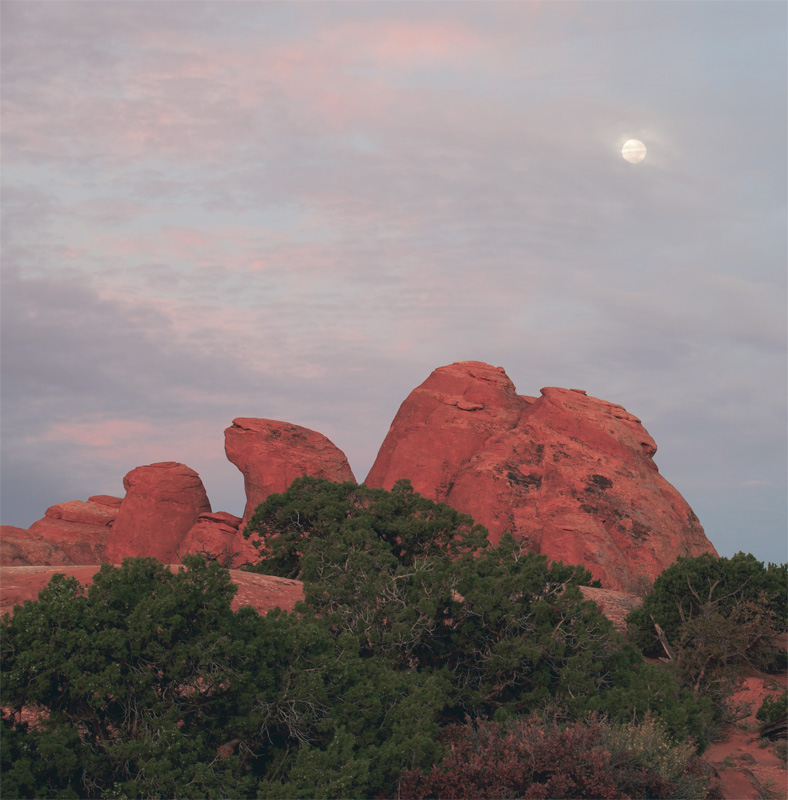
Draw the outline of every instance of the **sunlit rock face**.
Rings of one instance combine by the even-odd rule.
[[[241,527],[245,526],[259,504],[271,494],[284,492],[294,480],[304,475],[340,482],[355,480],[345,454],[323,435],[312,430],[286,422],[253,418],[237,418],[225,432],[225,450],[227,457],[243,474],[246,497],[246,504]]]
[[[638,419],[617,405],[588,396],[582,391],[546,387],[539,398],[519,396],[503,369],[478,362],[459,362],[436,370],[402,404],[366,481],[368,486],[390,488],[399,478],[410,478],[415,490],[428,497],[448,503],[487,527],[494,543],[507,531],[550,559],[585,564],[607,589],[639,592],[680,555],[716,554],[694,513],[679,493],[660,475],[653,458],[657,446]]]
[[[0,565],[7,566],[93,564],[99,564],[106,560],[107,544],[111,529],[120,507],[121,498],[102,495],[91,497],[86,501],[71,501],[54,505],[47,509],[44,517],[36,522],[27,530],[10,526],[3,526],[0,532]]]
[[[176,559],[182,542],[201,514],[211,512],[211,507],[199,474],[187,466],[176,462],[161,462],[138,467],[126,475],[123,482],[126,493],[112,528],[107,547],[107,560],[118,564],[126,557],[149,556],[168,564]]]

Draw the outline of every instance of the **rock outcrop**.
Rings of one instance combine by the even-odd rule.
[[[544,388],[540,397],[520,396],[502,368],[470,360],[439,368],[411,393],[399,409],[365,483],[389,489],[400,477],[409,479],[417,492],[468,513],[488,528],[493,543],[507,530],[552,560],[585,564],[607,589],[640,592],[678,556],[716,552],[686,501],[660,474],[653,460],[657,446],[638,420],[621,406],[588,396],[583,390]],[[273,493],[285,491],[296,477],[307,475],[338,481],[355,481],[345,454],[322,434],[288,422],[238,417],[225,432],[226,457],[243,473],[246,497],[243,519],[227,513],[213,513],[199,475],[184,464],[165,462],[136,468],[125,476],[125,499],[102,496],[52,506],[28,531],[4,525],[0,539],[0,564],[25,566],[118,563],[127,556],[151,556],[170,564],[189,552],[203,552],[233,567],[257,559],[257,550],[240,534],[257,506]]]
[[[188,553],[202,554],[218,561],[225,567],[235,569],[247,563],[254,563],[259,560],[259,553],[250,540],[245,539],[239,530],[242,519],[226,512],[202,513],[178,547],[178,555],[182,556]]]
[[[87,501],[71,501],[54,505],[46,510],[44,518],[36,522],[27,530],[4,525],[0,537],[0,564],[5,566],[99,564],[106,560],[107,545],[111,529],[121,504],[120,498],[103,495],[90,497]]]
[[[44,539],[39,535],[31,534],[29,530],[15,526],[3,525],[0,529],[0,566],[7,567],[15,567],[28,566],[36,564],[45,565],[60,565],[73,563],[60,548]]]
[[[345,454],[322,434],[288,422],[253,418],[237,418],[225,432],[225,450],[227,457],[243,474],[247,499],[242,522],[243,529],[256,508],[268,495],[285,491],[296,478],[306,475],[339,482],[355,480]]]
[[[175,462],[159,462],[132,470],[125,477],[123,482],[126,493],[114,523],[107,547],[107,561],[119,564],[125,557],[151,556],[167,564],[175,560],[181,543],[203,513],[210,513],[211,507],[203,485],[197,473],[186,465]]]
[[[678,556],[715,552],[694,513],[678,492],[660,475],[653,459],[657,446],[636,417],[617,405],[588,396],[581,390],[544,388],[539,398],[519,396],[503,369],[478,362],[459,362],[436,370],[402,403],[365,484],[389,489],[399,478],[409,478],[417,492],[468,513],[488,528],[493,543],[507,530],[550,559],[585,564],[607,589],[639,592]]]

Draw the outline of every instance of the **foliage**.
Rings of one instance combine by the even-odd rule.
[[[785,610],[788,605],[788,564],[765,566],[752,555],[739,552],[731,558],[717,557],[707,554],[696,557],[681,557],[658,576],[640,608],[632,611],[627,620],[632,640],[649,656],[662,656],[662,648],[654,626],[655,621],[661,627],[670,643],[674,646],[681,638],[681,628],[703,612],[706,616],[712,608],[720,617],[730,617],[734,609],[741,616],[752,615],[752,604],[756,605],[773,620],[775,633],[788,628]],[[758,666],[776,669],[786,666],[775,658],[775,653],[768,654],[759,647],[756,659]]]
[[[784,739],[776,739],[772,745],[772,753],[788,767],[788,740]]]
[[[788,622],[785,617],[788,565],[764,565],[749,554],[739,553],[731,558],[715,558],[708,554],[693,558],[680,558],[658,576],[642,605],[627,617],[629,636],[649,655],[654,656],[666,651],[670,660],[669,668],[677,681],[712,711],[705,721],[705,738],[713,738],[731,720],[728,699],[732,695],[744,666],[769,671],[786,667],[785,652],[778,646],[778,635]]]
[[[184,571],[174,574],[151,559],[128,559],[120,569],[103,566],[85,596],[75,580],[56,576],[35,603],[27,603],[3,619],[3,796],[101,797],[118,796],[213,797],[261,795],[283,797],[363,795],[392,784],[399,769],[429,763],[436,753],[436,709],[445,701],[440,679],[409,673],[394,674],[376,661],[359,659],[356,641],[334,637],[319,620],[274,613],[262,618],[249,608],[233,614],[229,603],[234,591],[226,570],[193,557]],[[32,726],[22,719],[32,714],[38,718]]]
[[[151,559],[129,559],[119,568],[103,566],[86,592],[75,580],[56,575],[35,603],[27,603],[2,621],[2,760],[4,797],[311,797],[394,796],[399,776],[410,769],[426,773],[441,755],[440,728],[472,715],[514,725],[525,715],[552,707],[555,720],[597,754],[596,739],[586,741],[572,725],[594,711],[621,725],[658,717],[666,734],[677,740],[688,737],[702,747],[708,707],[625,641],[578,589],[592,578],[584,568],[548,562],[505,535],[497,547],[490,546],[484,529],[450,508],[421,498],[403,481],[390,492],[305,478],[260,506],[251,526],[262,539],[262,571],[303,577],[306,601],[292,614],[231,610],[234,588],[224,567],[196,556],[185,558],[185,569],[174,573]]]
[[[302,577],[302,552],[311,539],[326,540],[339,531],[357,534],[356,549],[362,552],[379,543],[391,557],[404,566],[412,566],[417,559],[431,556],[454,557],[463,552],[475,552],[489,546],[485,528],[475,524],[470,516],[461,514],[446,504],[433,502],[415,493],[407,480],[399,480],[390,492],[350,482],[338,483],[305,475],[293,482],[286,492],[269,496],[255,511],[244,531],[247,538],[253,535],[260,537],[263,557],[257,568],[269,574],[292,578]],[[310,579],[330,579],[318,563],[313,563]],[[356,567],[363,568],[364,556],[357,555]]]
[[[673,665],[681,684],[691,688],[694,695],[710,697],[718,708],[723,709],[725,699],[733,693],[744,665],[762,669],[775,664],[779,653],[775,640],[778,624],[775,614],[764,604],[741,600],[723,614],[717,604],[707,603],[701,606],[695,615],[681,625]]]
[[[264,539],[261,571],[303,576],[307,611],[327,621],[335,635],[351,634],[359,640],[363,657],[386,658],[393,668],[444,675],[451,693],[442,721],[457,720],[465,714],[503,716],[528,713],[556,700],[576,719],[593,710],[614,714],[673,713],[677,732],[703,738],[698,706],[668,680],[663,693],[650,693],[647,687],[655,679],[640,655],[620,637],[594,604],[584,600],[578,587],[591,582],[591,574],[581,567],[552,563],[505,535],[494,549],[489,545],[485,530],[447,506],[429,501],[415,494],[407,481],[399,481],[391,492],[303,477],[282,494],[272,496],[258,508],[247,530]]]
[[[234,590],[226,571],[193,560],[188,569],[175,575],[152,559],[127,560],[120,569],[103,566],[86,596],[75,580],[56,575],[35,603],[27,603],[3,622],[3,704],[11,712],[16,734],[26,733],[23,750],[30,755],[32,774],[57,796],[96,796],[117,783],[127,791],[176,796],[172,775],[187,769],[194,775],[190,789],[195,797],[215,793],[217,785],[209,765],[217,751],[216,730],[210,725],[216,706],[233,701],[227,696],[229,641],[222,628],[231,615],[229,603]],[[23,709],[37,711],[40,720],[31,729],[19,723]],[[14,788],[4,778],[4,794],[14,795]],[[222,764],[221,773],[232,769],[233,763]]]
[[[428,771],[412,770],[403,774],[398,796],[417,798],[579,798],[583,797],[628,798],[698,798],[707,796],[705,782],[691,746],[672,744],[661,727],[653,720],[622,726],[592,717],[588,723],[575,722],[562,727],[554,721],[533,717],[502,724],[485,720],[450,726],[443,731],[444,757]]]
[[[784,691],[782,694],[765,697],[761,705],[756,713],[756,718],[763,723],[770,723],[775,722],[788,713],[788,691]]]
[[[629,636],[649,655],[653,656],[669,650],[670,670],[679,684],[694,695],[710,711],[705,717],[703,738],[714,738],[731,719],[727,701],[734,691],[743,667],[747,666],[769,671],[785,666],[785,654],[777,644],[778,633],[785,628],[786,577],[788,566],[764,565],[749,554],[740,553],[731,558],[715,558],[708,554],[693,558],[680,558],[657,578],[641,607],[627,617]]]

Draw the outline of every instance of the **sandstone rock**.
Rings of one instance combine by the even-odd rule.
[[[95,496],[86,501],[71,501],[54,505],[46,510],[44,518],[34,523],[29,530],[4,525],[0,542],[0,564],[10,566],[45,565],[99,564],[106,560],[106,551],[110,528],[117,514],[122,499],[105,496]]]
[[[586,600],[595,602],[599,611],[610,620],[619,632],[625,633],[627,628],[626,623],[626,618],[630,612],[642,605],[642,598],[633,594],[587,586],[580,586],[580,590]]]
[[[203,554],[216,559],[224,566],[231,568],[237,568],[247,563],[256,563],[259,559],[258,552],[251,541],[244,538],[239,529],[243,519],[226,512],[202,513],[180,545],[178,551],[179,557],[192,553]]]
[[[107,510],[114,510],[116,515],[124,499],[122,498],[106,495],[96,495],[89,497],[89,502],[90,502]]]
[[[472,458],[491,437],[514,428],[528,402],[517,396],[514,386],[502,369],[478,362],[459,362],[434,371],[426,381],[408,396],[395,417],[365,483],[370,486],[390,489],[399,478],[409,478],[416,492],[433,499],[445,501],[460,468]]]
[[[118,505],[113,508],[93,501],[72,501],[54,505],[47,509],[44,515],[48,518],[81,524],[103,526],[110,526],[117,515],[121,501],[118,497]]]
[[[45,540],[39,535],[31,533],[29,530],[4,524],[0,529],[0,566],[16,567],[34,564],[56,564],[71,563],[60,549]]]
[[[502,369],[477,362],[460,362],[438,369],[403,402],[365,483],[389,489],[400,478],[410,478],[416,492],[448,503],[487,527],[494,543],[507,530],[550,559],[585,564],[607,589],[640,592],[678,556],[715,552],[693,512],[678,492],[659,473],[653,459],[657,446],[638,420],[620,406],[588,396],[581,390],[544,388],[539,398],[519,396]]]
[[[339,482],[356,481],[344,453],[322,434],[290,423],[266,419],[238,418],[225,431],[225,450],[227,457],[243,474],[247,501],[241,527],[246,524],[256,508],[268,495],[285,491],[296,478],[307,475]]]
[[[107,561],[119,564],[125,557],[152,556],[165,563],[174,561],[182,541],[203,513],[210,513],[211,507],[201,480],[196,472],[185,465],[175,462],[159,462],[131,470],[123,480],[126,493],[115,520],[107,546]]]

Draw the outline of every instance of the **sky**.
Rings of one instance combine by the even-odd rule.
[[[786,506],[786,347],[788,7],[784,2],[266,2],[1,0],[2,134],[2,523],[27,527],[55,503],[101,494],[123,495],[122,477],[137,465],[181,461],[200,473],[214,509],[243,513],[243,476],[225,459],[223,430],[240,416],[281,419],[322,432],[346,453],[357,480],[363,481],[401,403],[436,367],[465,359],[502,365],[522,395],[536,395],[544,385],[584,389],[637,415],[657,442],[659,471],[687,498],[721,556],[750,551],[762,561],[788,561]],[[632,137],[646,144],[646,160],[628,164],[620,149]]]

